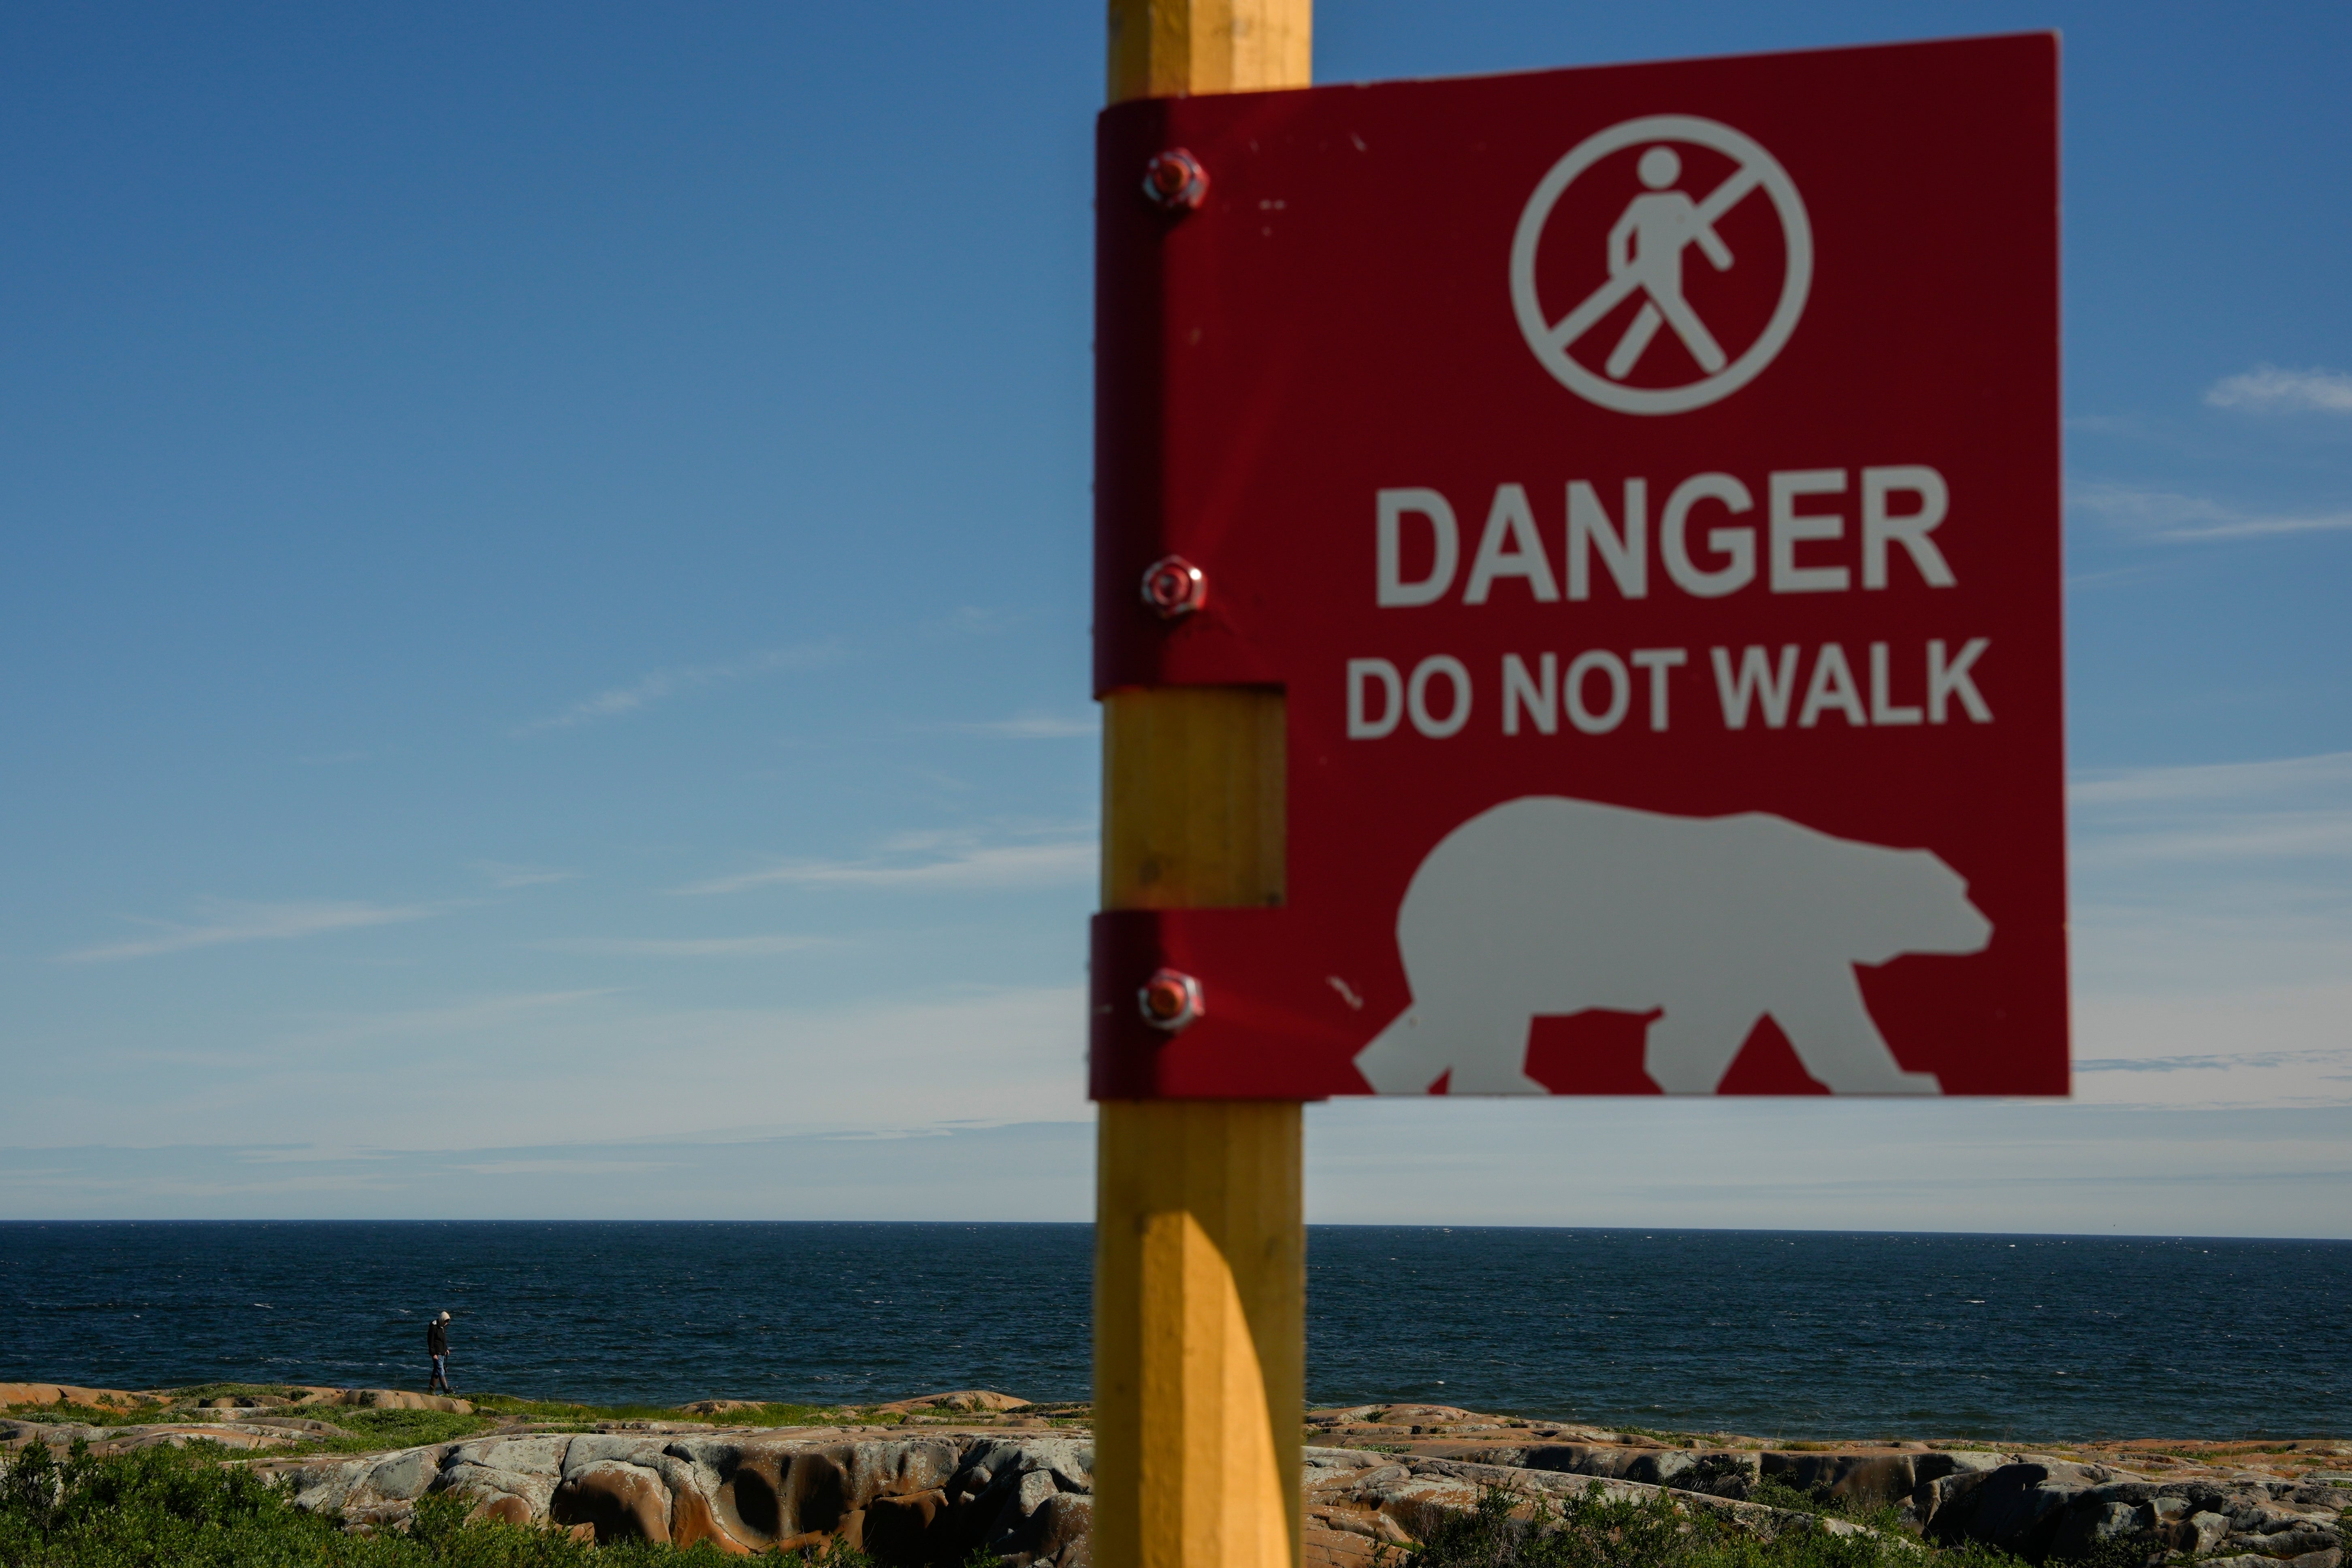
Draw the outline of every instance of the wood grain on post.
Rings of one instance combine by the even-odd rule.
[[[1108,10],[1108,98],[1113,103],[1137,98],[1169,97],[1305,86],[1311,80],[1311,0],[1110,0]]]
[[[1297,1568],[1305,1349],[1301,1105],[1286,1102],[1103,1102],[1098,1118],[1094,1397],[1096,1431],[1094,1554],[1100,1568]],[[1279,904],[1284,894],[1285,703],[1278,690],[1174,687],[1113,691],[1104,698],[1103,906],[1113,910]],[[1111,0],[1108,70],[1110,100],[1303,86],[1310,79],[1311,0]]]

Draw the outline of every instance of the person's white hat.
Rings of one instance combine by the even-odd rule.
[[[445,1310],[439,1313],[436,1321],[441,1322],[446,1322],[450,1321],[451,1315],[448,1312]]]

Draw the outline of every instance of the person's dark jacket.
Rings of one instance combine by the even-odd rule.
[[[434,1356],[446,1355],[448,1347],[446,1327],[443,1322],[436,1320],[428,1324],[427,1337],[428,1354]]]

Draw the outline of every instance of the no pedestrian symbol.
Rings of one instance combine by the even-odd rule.
[[[1511,298],[1527,343],[1547,370],[1570,390],[1604,408],[1636,414],[1670,414],[1710,404],[1743,386],[1769,365],[1797,326],[1811,286],[1811,233],[1801,198],[1783,167],[1757,141],[1725,124],[1688,115],[1654,115],[1618,123],[1582,141],[1546,173],[1522,212],[1510,255]],[[1783,237],[1782,279],[1777,305],[1761,331],[1732,356],[1685,297],[1684,275],[1694,249],[1718,272],[1743,264],[1717,232],[1716,224],[1741,203],[1757,196],[1770,201]],[[1643,188],[1606,232],[1575,238],[1606,252],[1608,279],[1556,319],[1549,313],[1538,286],[1538,260],[1555,208],[1575,183],[1610,155],[1647,143],[1637,165]],[[1672,331],[1704,373],[1681,385],[1656,387],[1628,384],[1662,329]],[[1685,167],[1675,142],[1708,148],[1733,161],[1737,170],[1700,197],[1680,187]],[[1636,295],[1642,301],[1596,371],[1578,352],[1603,321]]]

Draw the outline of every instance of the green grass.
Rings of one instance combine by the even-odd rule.
[[[422,1500],[411,1532],[345,1536],[334,1521],[296,1511],[286,1494],[242,1468],[223,1465],[205,1455],[161,1448],[101,1458],[79,1449],[60,1463],[32,1444],[0,1476],[0,1564],[7,1568],[129,1568],[134,1564],[172,1564],[175,1568],[403,1568],[437,1563],[457,1568],[628,1568],[659,1560],[726,1561],[708,1545],[686,1552],[638,1542],[591,1548],[559,1534],[494,1523],[464,1525],[470,1502],[454,1496]]]
[[[488,1396],[474,1398],[476,1415],[436,1411],[312,1405],[278,1413],[324,1421],[344,1435],[296,1435],[298,1446],[280,1453],[360,1454],[462,1440],[497,1429],[503,1420],[529,1420],[539,1429],[584,1431],[600,1422],[707,1420],[768,1427],[801,1426],[851,1421],[896,1426],[902,1416],[782,1402],[707,1417],[672,1407],[640,1405],[591,1406]],[[192,1410],[152,1405],[126,1409],[53,1404],[7,1406],[6,1416],[48,1424],[76,1424],[104,1428],[204,1419]],[[277,1392],[269,1385],[215,1384],[173,1393],[194,1398]]]
[[[1811,1489],[1800,1489],[1775,1476],[1761,1476],[1747,1484],[1740,1500],[1768,1507],[1818,1515],[1843,1515],[1846,1510],[1833,1498],[1827,1485],[1817,1485]]]
[[[0,1409],[0,1415],[11,1419],[52,1424],[78,1424],[101,1427],[155,1423],[170,1418],[156,1406],[139,1406],[128,1410],[110,1406],[79,1406],[61,1403],[44,1405],[15,1405]]]
[[[734,1425],[801,1426],[849,1422],[892,1425],[904,1419],[897,1413],[877,1413],[863,1409],[777,1402],[712,1416],[691,1413],[681,1408],[635,1404],[601,1406],[530,1399],[503,1395],[467,1396],[478,1412],[502,1417],[586,1425],[606,1421],[644,1420],[670,1421],[709,1421]]]
[[[175,1400],[196,1401],[223,1396],[240,1397],[263,1396],[291,1401],[303,1397],[309,1391],[305,1388],[289,1385],[226,1382],[215,1382],[165,1390]]]
[[[324,1407],[303,1412],[306,1417],[325,1418],[347,1436],[289,1434],[301,1441],[298,1452],[363,1453],[453,1441],[491,1429],[497,1423],[486,1417],[435,1411]],[[168,1423],[174,1415],[153,1406],[125,1412],[108,1407],[50,1406],[11,1407],[9,1416],[45,1424],[74,1423],[101,1428]]]
[[[494,1428],[497,1423],[488,1417],[426,1410],[338,1408],[331,1413],[331,1423],[351,1435],[346,1437],[322,1437],[316,1439],[318,1451],[361,1453],[457,1441]]]
[[[594,1406],[488,1395],[470,1397],[477,1414],[470,1416],[438,1411],[312,1405],[269,1412],[320,1420],[375,1439],[373,1447],[411,1446],[448,1440],[491,1428],[499,1417],[586,1427],[597,1423],[633,1420],[719,1422],[777,1427],[852,1422],[894,1426],[904,1421],[902,1414],[778,1402],[710,1416],[673,1407],[641,1405]],[[130,1407],[58,1404],[9,1406],[0,1413],[14,1419],[110,1427],[207,1418],[192,1408],[193,1401],[224,1396],[283,1395],[273,1385],[215,1384],[174,1392],[174,1405],[152,1404]]]

